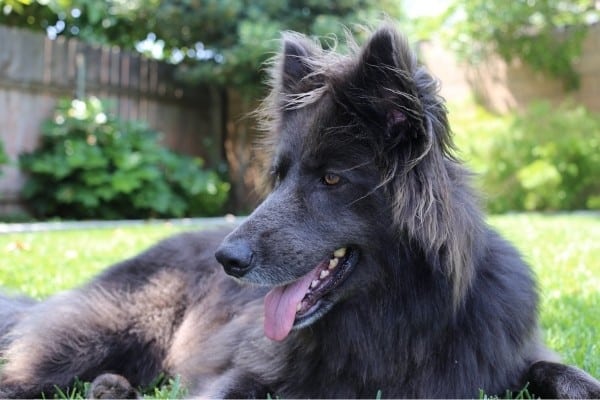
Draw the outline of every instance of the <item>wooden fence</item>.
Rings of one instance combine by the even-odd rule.
[[[152,128],[163,133],[163,142],[169,147],[181,153],[203,157],[210,164],[215,164],[224,160],[223,147],[225,123],[225,97],[221,91],[210,87],[194,87],[178,84],[174,78],[174,66],[123,51],[116,47],[88,45],[72,39],[61,38],[50,40],[40,33],[0,26],[0,137],[10,158],[15,161],[20,153],[33,150],[38,143],[41,123],[50,116],[57,102],[61,97],[73,97],[77,91],[108,100],[118,117],[146,121]],[[13,211],[18,203],[19,192],[25,178],[14,164],[3,168],[0,178],[0,214]]]

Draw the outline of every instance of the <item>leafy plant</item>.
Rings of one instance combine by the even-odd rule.
[[[515,117],[507,129],[498,132],[492,141],[487,158],[488,165],[483,173],[482,180],[486,193],[489,197],[488,206],[492,212],[501,212],[511,210],[557,210],[600,209],[600,139],[597,134],[600,130],[600,117],[589,112],[583,107],[566,103],[556,108],[545,102],[538,102],[531,105],[524,115]]]
[[[95,96],[85,100],[61,100],[53,119],[46,122],[42,128],[42,142],[37,151],[20,155],[20,167],[30,175],[22,193],[32,211],[39,217],[90,218],[114,219],[120,218],[177,217],[195,215],[212,215],[220,213],[229,191],[229,184],[221,179],[216,172],[203,169],[202,160],[178,155],[160,145],[158,141],[159,135],[139,121],[123,121],[106,112],[103,104]]]

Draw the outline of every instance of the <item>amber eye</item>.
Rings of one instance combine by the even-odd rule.
[[[323,178],[323,182],[327,185],[335,185],[339,183],[340,181],[340,176],[337,175],[332,173],[326,173]]]

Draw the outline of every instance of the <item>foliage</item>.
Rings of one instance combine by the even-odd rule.
[[[134,2],[82,0],[10,0],[11,4],[18,4],[7,17],[11,24],[49,30],[55,34],[78,37],[89,42],[112,44],[131,49],[145,39],[162,48],[162,56],[173,61],[182,62],[182,75],[186,80],[214,83],[235,88],[244,94],[257,94],[263,80],[261,65],[276,49],[279,32],[283,30],[295,30],[317,36],[344,35],[344,25],[359,31],[355,24],[367,24],[381,18],[385,12],[391,18],[401,18],[401,3],[395,0],[307,0],[303,1],[245,0],[199,0],[179,1],[138,0]]]
[[[80,38],[84,41],[102,44],[112,44],[131,48],[135,42],[145,37],[145,29],[149,21],[153,21],[153,9],[160,2],[153,0],[141,0],[133,2],[114,0],[103,1],[89,0],[0,0],[0,7],[3,6],[3,18],[2,23],[6,25],[24,27],[36,30],[45,30],[51,38],[61,35]]]
[[[52,120],[46,122],[43,127],[41,146],[35,152],[20,155],[20,167],[30,175],[22,193],[34,213],[41,217],[59,216],[66,218],[138,218],[201,215],[212,215],[220,213],[229,189],[229,184],[222,181],[216,173],[202,168],[202,160],[177,155],[158,144],[158,135],[144,124],[136,121],[123,121],[105,112],[103,104],[95,97],[85,100],[61,101]]]
[[[252,94],[261,89],[260,84],[263,80],[261,65],[277,50],[277,40],[281,30],[293,30],[319,37],[326,47],[334,43],[333,37],[343,37],[347,26],[358,35],[365,34],[355,24],[372,22],[383,15],[379,10],[385,10],[389,15],[397,18],[401,15],[399,2],[366,0],[324,1],[273,1],[269,0],[255,1],[225,1],[213,0],[208,3],[218,3],[222,9],[213,14],[203,12],[183,18],[200,27],[210,26],[212,30],[194,38],[184,46],[202,42],[205,50],[213,54],[202,62],[189,65],[181,74],[187,79],[194,81],[217,81],[223,85],[240,89],[244,93]],[[227,30],[222,28],[224,24],[230,25]]]
[[[587,112],[582,106],[574,107],[567,104],[555,109],[545,102],[540,102],[532,105],[524,115],[516,118],[509,131],[497,138],[491,150],[490,159],[492,165],[483,178],[487,185],[497,196],[491,204],[493,211],[503,211],[511,209],[544,210],[600,209],[600,139],[597,134],[600,130],[600,117]]]
[[[508,62],[515,58],[519,58],[536,70],[562,80],[567,89],[576,89],[579,84],[579,76],[572,65],[582,52],[582,42],[587,31],[587,23],[598,18],[594,3],[587,0],[520,0],[516,1],[492,0],[455,0],[446,14],[445,23],[452,25],[447,43],[461,56],[472,63],[476,63],[486,58],[492,53],[497,53]]]
[[[40,1],[22,0],[0,0],[0,11],[2,18],[1,20],[3,25],[14,26],[19,26],[37,29],[44,29],[55,24],[60,19],[56,11],[53,7],[49,6],[49,2],[41,0]]]
[[[7,164],[9,160],[7,155],[4,150],[4,146],[1,140],[0,142],[0,177],[2,174],[2,168],[1,170],[2,165],[3,165]]]
[[[597,134],[600,130],[600,116],[590,113],[583,107],[565,103],[555,108],[545,101],[532,104],[524,114],[501,118],[481,115],[467,125],[463,123],[454,124],[460,137],[459,143],[465,152],[470,163],[480,175],[480,181],[487,198],[488,209],[493,212],[503,212],[511,210],[557,210],[600,209],[600,139]]]

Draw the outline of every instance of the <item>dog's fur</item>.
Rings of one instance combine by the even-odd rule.
[[[233,232],[204,232],[183,234],[164,241],[133,258],[113,266],[85,286],[34,305],[12,303],[0,311],[3,330],[2,357],[6,359],[0,380],[0,397],[31,397],[70,385],[75,377],[95,381],[91,395],[102,397],[103,393],[132,395],[123,376],[135,387],[148,384],[161,372],[180,377],[192,396],[220,397],[375,397],[379,390],[384,397],[475,397],[482,389],[488,394],[504,394],[506,390],[519,391],[529,382],[534,392],[551,397],[599,397],[600,383],[574,367],[558,364],[538,340],[536,291],[532,274],[515,249],[486,225],[468,183],[469,175],[452,154],[452,143],[443,102],[437,94],[437,85],[393,28],[384,25],[361,48],[344,57],[324,50],[300,34],[284,34],[282,53],[272,66],[272,90],[262,111],[271,163],[267,169],[269,193],[263,203]],[[348,249],[330,289],[304,317],[297,316],[292,330],[283,322],[289,293],[325,265],[336,249]]]

